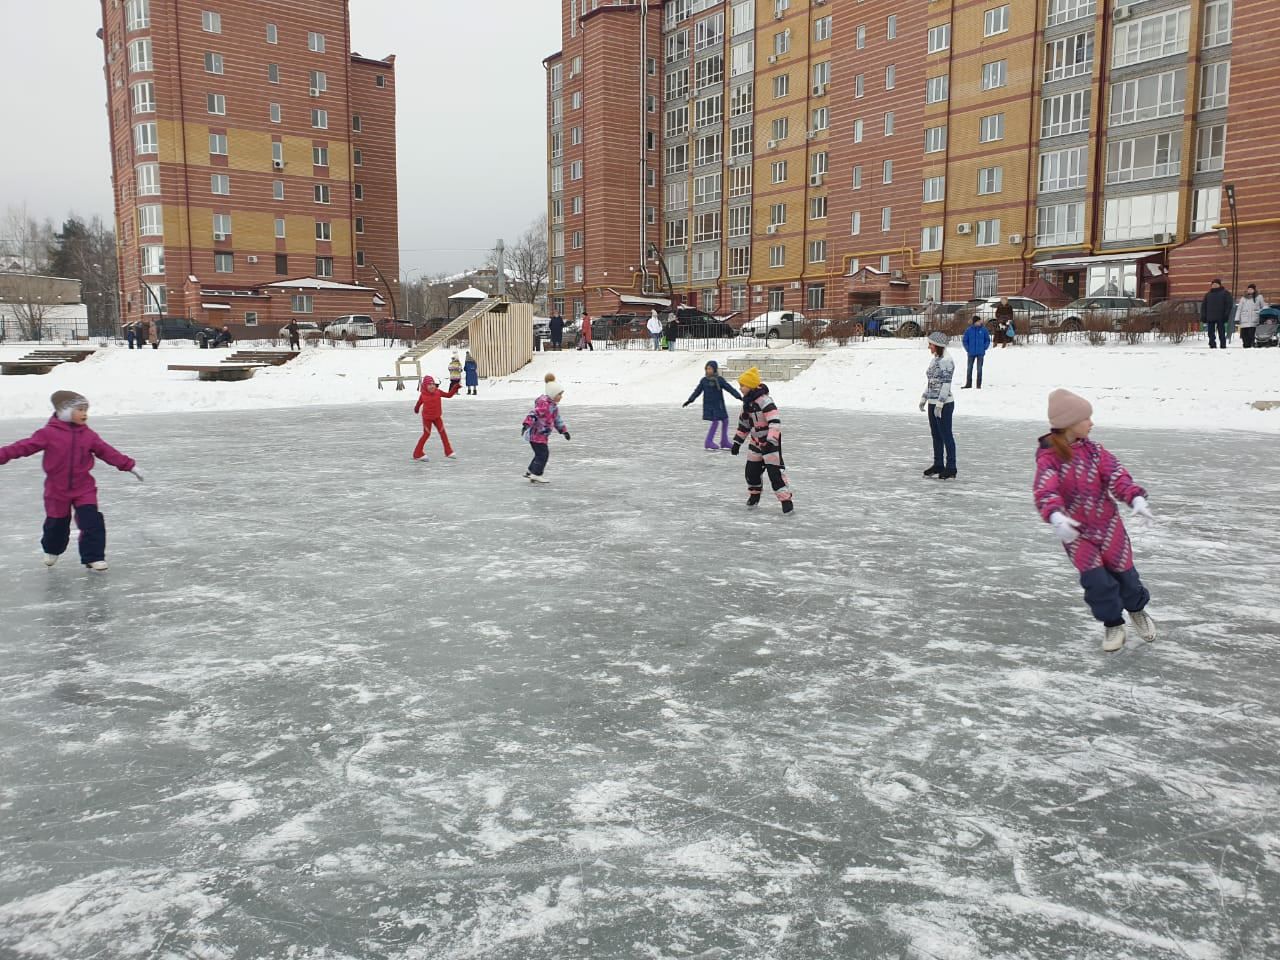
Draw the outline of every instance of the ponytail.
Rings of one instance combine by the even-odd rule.
[[[1067,438],[1064,430],[1056,429],[1052,429],[1049,438],[1049,442],[1061,460],[1065,463],[1069,463],[1073,458],[1073,452],[1071,444]]]

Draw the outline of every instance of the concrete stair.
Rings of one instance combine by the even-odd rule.
[[[772,351],[767,353],[756,353],[730,356],[721,364],[721,375],[732,381],[752,366],[759,368],[763,381],[787,381],[792,380],[811,367],[823,354],[819,352]]]

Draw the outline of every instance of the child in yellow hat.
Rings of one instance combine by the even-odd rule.
[[[763,476],[767,472],[774,492],[781,504],[783,513],[790,514],[794,509],[793,497],[785,471],[781,447],[781,418],[776,404],[771,397],[758,368],[752,366],[737,379],[743,395],[743,408],[731,449],[733,455],[739,455],[743,441],[749,445],[745,474],[749,493],[747,508],[758,507],[763,490]]]

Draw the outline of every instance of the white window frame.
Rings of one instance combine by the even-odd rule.
[[[221,15],[213,11],[202,11],[201,18],[202,28],[203,32],[214,34],[222,34]]]
[[[941,251],[943,243],[943,227],[939,225],[930,225],[922,228],[921,232],[920,253],[932,253]]]
[[[980,117],[979,124],[979,143],[997,142],[1004,139],[1005,131],[1005,114],[1001,112]]]
[[[1202,65],[1201,70],[1200,94],[1198,108],[1201,112],[1226,108],[1229,104],[1230,76],[1231,61],[1223,60]]]
[[[1111,85],[1108,121],[1111,127],[1183,114],[1185,107],[1186,71],[1183,66],[1173,70],[1138,77]]]
[[[230,178],[228,174],[215,173],[210,175],[211,183],[210,191],[212,195],[223,196],[231,196],[231,191]]]
[[[223,251],[215,251],[213,255],[214,261],[214,272],[217,274],[229,274],[234,273],[234,253]]]
[[[230,214],[214,213],[211,221],[213,237],[214,241],[222,241],[229,240],[232,235],[233,220]]]
[[[163,206],[159,204],[142,204],[137,206],[138,232],[141,237],[153,236],[164,237]]]
[[[949,75],[945,74],[934,77],[926,78],[925,103],[930,104],[945,102],[949,96]]]
[[[1116,24],[1114,28],[1112,67],[1119,67],[1131,65],[1178,54],[1184,54],[1188,51],[1190,16],[1189,7],[1184,7]]]
[[[1097,0],[1049,0],[1045,25],[1050,27],[1096,15],[1096,6]]]
[[[1085,145],[1053,151],[1049,151],[1041,154],[1039,160],[1038,192],[1043,194],[1083,188],[1087,185],[1089,173],[1088,162],[1088,149]]]
[[[157,196],[161,194],[161,185],[159,164],[155,162],[136,164],[135,171],[135,183],[136,195],[140,197],[149,196]]]
[[[929,29],[927,36],[927,54],[942,52],[949,49],[951,44],[951,23],[946,23]]]
[[[127,0],[125,8],[126,28],[127,32],[149,28],[151,24],[150,11],[150,0]]]
[[[1052,82],[1092,73],[1094,57],[1094,34],[1092,30],[1046,42],[1045,46],[1044,75],[1044,83]]]
[[[144,244],[139,247],[139,257],[140,271],[143,276],[165,276],[165,249],[163,245]]]
[[[1224,170],[1227,141],[1227,123],[1218,123],[1199,127],[1196,131],[1194,173],[1204,173]]]
[[[1211,0],[1204,4],[1201,21],[1203,25],[1201,49],[1208,49],[1232,43],[1232,0]]]
[[[225,61],[223,55],[219,53],[211,51],[206,51],[204,55],[205,63],[205,73],[213,75],[224,75],[225,71]]]
[[[1159,233],[1176,233],[1178,224],[1179,204],[1179,190],[1109,198],[1105,201],[1103,223],[1103,242],[1135,240],[1149,240]]]
[[[1105,181],[1108,185],[1128,183],[1157,178],[1181,175],[1182,133],[1165,132],[1126,139],[1108,139]]]
[[[317,32],[308,32],[308,51],[315,53],[326,53],[326,38],[324,34]]]
[[[1071,202],[1069,203],[1042,205],[1037,208],[1037,227],[1036,238],[1037,246],[1047,247],[1077,245],[1083,242],[1084,232],[1084,202]]]
[[[924,150],[925,154],[944,152],[948,149],[948,130],[947,125],[943,124],[926,128],[924,132],[925,136],[925,146]]]
[[[989,37],[1008,32],[1010,28],[1010,4],[1005,4],[997,7],[986,9],[983,16],[984,30],[983,37]]]
[[[153,50],[151,37],[144,37],[130,41],[128,47],[129,73],[150,72],[154,70]]]
[[[226,116],[226,98],[224,94],[209,93],[206,96],[207,111],[209,115],[218,116]]]
[[[922,202],[927,203],[943,202],[946,198],[946,179],[945,175],[930,176],[923,179]]]
[[[975,246],[981,247],[998,245],[1001,240],[1001,222],[999,218],[977,220],[975,235]]]
[[[315,223],[315,240],[323,242],[332,242],[332,223],[329,221],[316,220]]]
[[[131,100],[132,112],[135,114],[156,112],[155,89],[155,81],[147,80],[131,84]]]
[[[134,124],[133,130],[134,155],[155,155],[159,154],[158,125],[157,121],[147,121]]]
[[[991,195],[1003,193],[1003,167],[999,165],[980,168],[977,173],[977,194],[982,195]]]
[[[982,65],[981,76],[981,89],[984,91],[1001,88],[1007,86],[1008,78],[1007,60],[1002,59],[995,61],[987,62]]]
[[[1090,91],[1086,89],[1041,99],[1041,112],[1040,137],[1044,139],[1087,131],[1091,122],[1091,110]]]

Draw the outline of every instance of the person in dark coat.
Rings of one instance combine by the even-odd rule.
[[[667,350],[674,350],[679,333],[679,318],[673,313],[664,328],[664,334],[667,344]]]
[[[551,349],[558,351],[561,350],[565,322],[563,317],[559,315],[553,315],[549,321],[549,338]]]
[[[1221,280],[1216,278],[1211,283],[1210,288],[1203,299],[1202,306],[1202,317],[1207,326],[1210,349],[1216,349],[1220,339],[1222,349],[1228,349],[1227,324],[1230,319],[1234,306],[1234,300],[1232,294],[1224,288]]]
[[[468,395],[477,395],[477,391],[479,379],[478,372],[478,366],[475,360],[468,351],[466,355],[463,367],[465,379],[465,383]]]
[[[976,362],[977,374],[976,387],[982,389],[983,368],[985,355],[991,344],[991,337],[989,332],[983,324],[980,317],[974,316],[969,327],[965,332],[962,339],[967,356],[967,369],[966,382],[962,389],[972,388],[974,384],[974,370]]]
[[[296,351],[300,350],[300,331],[296,319],[291,319],[285,330],[289,338],[290,345],[290,349]]]
[[[1002,296],[1000,302],[996,307],[994,313],[994,319],[996,327],[1000,333],[998,340],[999,345],[1003,347],[1016,340],[1016,328],[1014,320],[1014,310],[1007,296]]]
[[[133,322],[124,324],[124,331],[128,349],[133,350],[137,341],[137,325]],[[139,347],[142,345],[138,343]]]
[[[703,402],[703,420],[710,423],[703,448],[709,452],[732,449],[728,434],[728,415],[723,395],[725,390],[737,400],[742,400],[741,394],[718,373],[718,363],[714,360],[709,360],[705,367],[705,375],[689,398],[682,406],[686,407],[691,404],[701,395]],[[713,441],[718,425],[720,433],[720,442],[719,446]]]

